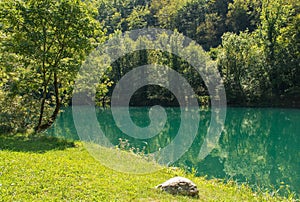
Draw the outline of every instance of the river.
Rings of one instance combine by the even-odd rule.
[[[210,154],[203,159],[198,158],[200,148],[205,138],[211,119],[211,111],[207,109],[199,110],[200,118],[199,126],[197,134],[191,146],[186,149],[187,151],[171,166],[178,166],[190,171],[194,171],[197,176],[205,176],[209,179],[217,178],[227,180],[233,180],[239,183],[246,183],[255,190],[262,190],[277,191],[284,196],[291,191],[296,193],[296,195],[300,196],[300,109],[262,108],[227,108],[227,112],[225,124],[217,145],[216,144]],[[181,120],[179,108],[165,108],[168,119],[162,130],[156,136],[143,140],[131,137],[125,134],[116,126],[110,109],[104,109],[96,108],[97,119],[101,128],[105,135],[113,145],[120,145],[120,139],[128,140],[128,147],[138,148],[145,153],[151,153],[165,146],[172,141],[178,132]],[[46,132],[50,135],[59,136],[69,139],[79,139],[74,123],[71,108],[66,108],[60,115],[53,126]],[[148,114],[149,108],[130,108],[130,115],[134,123],[141,127],[145,127],[150,123]]]

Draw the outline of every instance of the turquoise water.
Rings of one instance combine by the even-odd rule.
[[[241,183],[245,182],[255,189],[265,189],[274,191],[279,190],[279,194],[286,195],[290,191],[295,192],[299,197],[300,193],[300,109],[250,108],[228,108],[224,129],[219,140],[219,143],[213,151],[203,160],[198,160],[198,154],[206,134],[210,122],[211,114],[209,110],[200,110],[200,120],[198,133],[192,145],[182,157],[172,165],[182,167],[188,171],[195,170],[197,175],[209,178],[218,178],[226,180],[231,179]],[[180,124],[180,110],[177,108],[166,108],[168,119],[163,129],[158,135],[147,140],[138,140],[125,134],[115,125],[114,120],[109,109],[97,109],[97,117],[99,124],[107,137],[115,146],[120,143],[119,138],[127,139],[130,145],[128,147],[139,148],[146,153],[151,153],[169,144],[177,134]],[[78,139],[76,130],[73,121],[71,108],[67,108],[60,116],[52,128],[48,130],[49,135],[62,136],[69,139]],[[141,127],[147,126],[150,123],[148,115],[149,108],[131,108],[130,113],[132,119],[135,124]]]

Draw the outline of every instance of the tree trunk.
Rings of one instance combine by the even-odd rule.
[[[39,132],[40,126],[41,128],[44,113],[45,101],[46,101],[47,89],[46,85],[45,83],[43,91],[43,95],[40,108],[40,111],[38,123],[35,129],[36,132]]]
[[[47,93],[47,87],[51,78],[51,73],[49,76],[47,80],[46,75],[46,74],[47,73],[43,72],[43,92],[42,99],[41,103],[40,110],[39,118],[37,126],[35,128],[35,132],[38,132],[39,131],[42,124],[44,112],[45,104]],[[44,66],[44,61],[43,63],[43,68]]]
[[[59,95],[59,90],[58,83],[57,74],[58,73],[54,72],[54,82],[53,82],[55,93],[56,104],[53,113],[49,119],[45,124],[41,125],[37,128],[37,132],[39,132],[43,131],[47,129],[53,124],[57,117],[59,113],[60,109],[60,104],[61,106]]]

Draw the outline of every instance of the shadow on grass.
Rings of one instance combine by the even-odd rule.
[[[19,135],[0,135],[0,150],[5,150],[21,152],[28,152],[43,153],[50,150],[63,150],[70,147],[74,147],[75,146],[74,142],[54,137],[51,137],[39,134],[31,135],[23,135],[17,134]]]

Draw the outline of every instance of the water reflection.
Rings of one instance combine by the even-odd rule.
[[[219,145],[203,160],[199,160],[198,156],[200,147],[202,145],[210,123],[211,113],[209,110],[200,110],[200,121],[198,130],[198,134],[189,150],[174,164],[183,167],[189,170],[193,168],[197,170],[197,175],[206,176],[209,178],[214,178],[233,179],[239,182],[248,182],[251,186],[276,190],[283,184],[288,185],[290,189],[300,195],[300,110],[294,109],[271,109],[267,108],[263,109],[245,108],[228,108],[224,130],[219,141]],[[144,149],[145,153],[152,153],[167,146],[175,137],[179,129],[180,123],[180,110],[176,108],[166,108],[167,115],[168,119],[163,129],[158,135],[147,140],[137,140],[122,133],[115,125],[110,110],[106,109],[97,109],[97,118],[102,129],[111,143],[115,145],[119,145],[119,138],[127,139],[132,147]],[[61,115],[53,127],[47,133],[71,139],[78,139],[77,135],[73,122],[71,109],[67,108]],[[149,125],[148,108],[131,108],[130,114],[133,121],[136,125],[143,127]],[[288,193],[282,189],[281,194]]]

